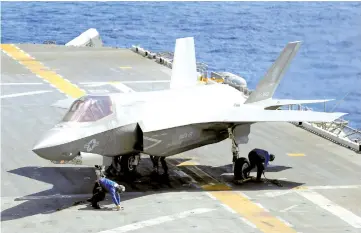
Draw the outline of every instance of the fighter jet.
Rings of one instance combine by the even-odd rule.
[[[331,122],[347,113],[329,113],[309,111],[275,110],[282,105],[299,104],[325,102],[331,100],[308,100],[274,99],[273,96],[286,70],[300,47],[301,42],[297,41],[288,43],[279,56],[248,98],[243,93],[228,85],[216,83],[209,85],[199,84],[197,73],[194,41],[193,36],[176,40],[170,85],[169,89],[158,91],[100,94],[96,95],[85,95],[77,99],[69,99],[58,101],[54,106],[68,109],[62,120],[42,136],[33,148],[33,152],[45,159],[53,161],[69,161],[79,156],[85,164],[91,165],[120,167],[123,172],[127,174],[134,172],[140,161],[141,154],[162,157],[168,157],[203,146],[220,142],[229,138],[232,140],[232,154],[235,178],[243,177],[242,168],[248,161],[238,155],[238,145],[247,143],[252,124],[266,122]]]

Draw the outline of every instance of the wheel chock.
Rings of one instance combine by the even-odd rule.
[[[249,177],[245,179],[235,180],[234,181],[235,184],[242,184],[252,180],[252,177]]]

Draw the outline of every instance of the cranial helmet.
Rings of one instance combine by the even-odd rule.
[[[270,154],[270,161],[273,161],[275,159],[275,155],[274,154]]]
[[[125,187],[122,185],[118,185],[116,189],[117,189],[118,193],[126,192],[125,191]]]

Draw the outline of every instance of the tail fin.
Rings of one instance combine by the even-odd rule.
[[[196,86],[198,77],[197,74],[197,70],[195,52],[194,37],[188,37],[186,38],[180,38],[176,40],[174,56],[173,60],[172,73],[171,79],[170,88],[181,88],[189,86]]]
[[[258,84],[256,88],[245,102],[247,104],[256,102],[272,98],[284,74],[298,50],[301,44],[300,40],[288,43],[279,56],[268,71],[265,76]]]

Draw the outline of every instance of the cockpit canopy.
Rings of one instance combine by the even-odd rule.
[[[108,96],[92,96],[88,95],[82,97],[74,102],[66,114],[63,119],[64,122],[93,122],[101,119],[112,114],[113,112],[113,108],[111,98]]]

